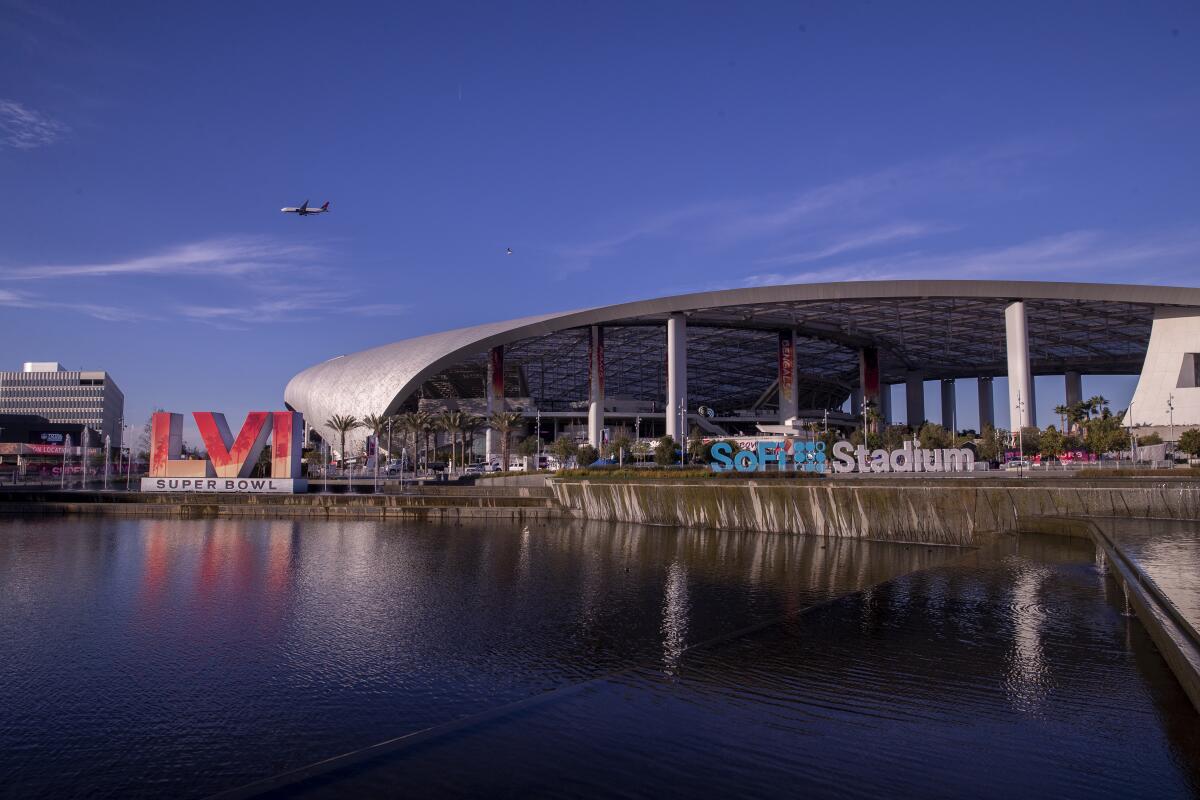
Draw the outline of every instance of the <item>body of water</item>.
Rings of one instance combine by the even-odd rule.
[[[454,795],[658,796],[677,793],[768,796],[1194,796],[1200,786],[1200,721],[1086,541],[1028,536],[983,550],[593,524],[441,526],[379,522],[56,519],[0,520],[0,793],[18,796],[203,796],[410,733],[427,731],[364,763],[327,770],[284,791],[309,796]]]

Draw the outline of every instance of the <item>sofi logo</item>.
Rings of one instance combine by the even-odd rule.
[[[725,471],[734,470],[742,472],[765,471],[768,464],[775,463],[778,469],[811,472],[824,472],[826,464],[826,444],[820,441],[812,442],[786,441],[758,442],[754,449],[741,450],[734,456],[730,442],[719,441],[713,444],[710,451],[713,461],[710,466],[715,471]]]
[[[303,443],[303,415],[297,412],[251,412],[235,438],[222,414],[211,412],[193,412],[208,456],[207,460],[181,460],[183,416],[176,413],[158,412],[152,415],[151,446],[149,476],[167,478],[248,478],[270,438],[272,449],[270,478],[297,479],[301,476],[301,454]]]

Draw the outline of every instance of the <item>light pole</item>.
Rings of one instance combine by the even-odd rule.
[[[105,450],[105,459],[103,485],[104,490],[108,491],[109,471],[109,455],[111,443],[111,435],[106,435],[104,440]]]
[[[130,490],[131,475],[132,461],[133,461],[132,446],[129,446],[126,461],[126,491]],[[122,436],[124,440],[124,424],[122,430]]]
[[[61,473],[60,489],[65,489],[66,476],[68,465],[68,455],[71,445],[71,439],[68,433],[65,438],[63,449],[63,461]]]
[[[1019,476],[1024,477],[1023,429],[1023,416],[1024,402],[1022,398],[1020,390],[1018,388],[1016,405],[1017,415],[1016,423],[1019,447]]]
[[[638,451],[635,451],[635,454],[640,451],[640,429],[641,419],[640,415],[635,417],[635,445],[639,445]]]
[[[1170,432],[1169,437],[1172,442],[1174,441],[1173,410],[1173,394],[1169,394],[1167,405],[1167,409],[1169,414],[1169,418]]]
[[[541,460],[542,442],[540,434],[540,422],[541,412],[540,414],[540,407],[537,411],[536,416],[537,460],[537,468],[541,470]]]
[[[392,432],[393,418],[389,416],[387,423],[387,430],[388,434],[387,445],[387,454],[388,463],[390,464],[392,441]]]

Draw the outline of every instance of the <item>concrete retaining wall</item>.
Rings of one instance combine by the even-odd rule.
[[[1054,483],[984,479],[879,482],[826,480],[790,483],[782,481],[611,482],[563,479],[550,482],[559,502],[575,515],[590,519],[660,525],[745,530],[952,545],[972,545],[989,536],[1039,528],[1044,517],[1119,516],[1200,519],[1200,482],[1088,481],[1077,479]]]

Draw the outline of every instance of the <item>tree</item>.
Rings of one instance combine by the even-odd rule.
[[[905,426],[889,425],[882,431],[882,448],[890,450],[902,449],[905,441],[911,438],[908,434]]]
[[[1182,432],[1179,438],[1177,445],[1178,449],[1186,453],[1192,457],[1200,457],[1200,429],[1195,428],[1191,428]]]
[[[418,411],[404,414],[400,416],[404,429],[412,435],[413,445],[413,457],[415,462],[426,463],[428,459],[429,441],[429,434],[435,430],[435,422],[431,414],[425,411]],[[423,444],[421,448],[417,448],[419,443]]]
[[[1041,433],[1037,451],[1040,455],[1046,458],[1056,458],[1060,456],[1066,448],[1066,443],[1065,438],[1059,430],[1051,425],[1046,428],[1044,432]]]
[[[457,453],[458,436],[462,429],[464,415],[458,411],[448,411],[438,415],[437,424],[440,429],[448,434],[450,438],[450,460],[455,466],[459,464]]]
[[[669,466],[676,463],[676,444],[673,438],[669,436],[663,436],[658,442],[654,450],[654,459],[656,464],[660,466]]]
[[[549,449],[552,454],[558,459],[560,465],[565,466],[569,460],[577,455],[579,447],[573,440],[566,436],[561,436],[552,443]]]
[[[470,463],[474,454],[475,434],[486,425],[483,418],[469,413],[464,413],[461,425],[464,437],[464,445],[463,464]]]
[[[370,434],[375,437],[376,458],[378,461],[379,455],[379,451],[382,435],[386,428],[386,418],[377,414],[371,414],[364,416],[361,421],[362,427],[368,430]]]
[[[1025,457],[1040,451],[1041,443],[1041,432],[1038,428],[1030,426],[1021,429],[1018,443]]]
[[[1121,424],[1121,415],[1111,415],[1105,407],[1100,417],[1096,417],[1085,422],[1086,442],[1089,449],[1098,455],[1114,451],[1126,449],[1130,446],[1130,437],[1128,432]]]
[[[919,429],[918,438],[922,449],[939,449],[952,447],[954,440],[953,434],[937,423],[926,423]]]
[[[626,436],[619,436],[612,440],[605,445],[605,456],[614,460],[619,460],[623,458],[622,453],[629,453],[632,443],[630,438]]]
[[[1065,432],[1067,429],[1067,417],[1070,411],[1070,407],[1065,404],[1060,404],[1054,408],[1054,413],[1060,415],[1060,422],[1061,430]]]
[[[576,453],[577,462],[579,467],[587,467],[591,465],[599,459],[599,454],[595,447],[588,444],[584,444],[579,447]]]
[[[1000,462],[1009,438],[1009,432],[1002,429],[997,429],[990,425],[984,425],[977,446],[977,456],[982,460],[992,462]]]
[[[508,470],[510,435],[523,426],[523,416],[518,412],[510,412],[502,411],[493,413],[488,419],[489,426],[501,436],[501,448],[502,470]]]
[[[537,455],[541,443],[539,438],[535,436],[528,436],[521,440],[517,447],[518,454],[526,457]]]
[[[325,422],[325,427],[340,435],[340,443],[339,458],[343,464],[347,459],[346,446],[345,442],[347,433],[360,427],[362,427],[362,423],[353,415],[334,415]]]
[[[152,423],[154,414],[162,412],[162,408],[154,408],[146,422],[142,432],[138,438],[137,449],[138,458],[148,464],[150,455],[152,432]]]
[[[417,442],[421,433],[421,426],[416,414],[411,412],[399,414],[396,418],[396,424],[401,432],[403,442],[408,442],[411,435],[412,447],[411,453],[415,462],[418,450]],[[402,442],[402,448],[405,446]]]
[[[1140,446],[1149,446],[1162,444],[1164,439],[1156,432],[1153,432],[1137,438],[1137,444]]]

